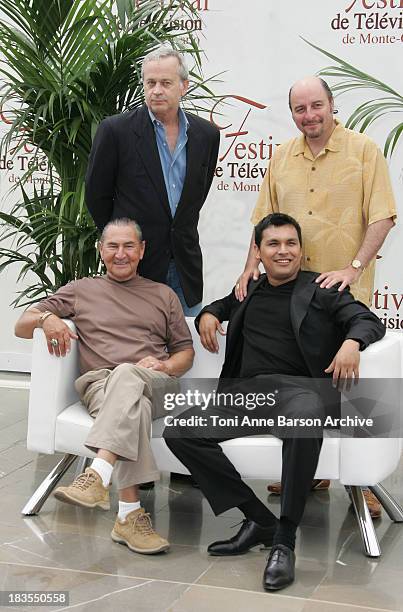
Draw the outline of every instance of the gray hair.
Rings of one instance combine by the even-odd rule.
[[[135,220],[124,217],[122,218],[117,218],[110,221],[106,224],[102,231],[101,238],[100,236],[99,242],[101,243],[105,242],[106,238],[106,233],[110,227],[125,227],[130,226],[136,233],[139,241],[142,242],[142,231],[139,225]]]
[[[181,53],[171,47],[165,45],[161,45],[146,55],[145,56],[142,63],[141,74],[142,80],[144,80],[144,65],[148,62],[157,61],[163,58],[170,57],[175,57],[178,61],[179,65],[178,72],[179,76],[182,81],[188,80],[189,74],[188,68],[184,57]]]

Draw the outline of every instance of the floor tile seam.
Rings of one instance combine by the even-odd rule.
[[[0,455],[8,451],[12,448],[16,446],[22,442],[25,442],[26,438],[26,436],[25,436],[19,440],[16,440],[10,444],[11,445],[7,447],[0,450]],[[1,429],[0,432],[1,434]]]
[[[28,425],[26,416],[23,417],[18,419],[1,426],[0,428],[0,432],[4,432],[4,430],[14,427],[19,424],[24,423],[22,422],[26,423],[26,427]],[[0,418],[0,423],[1,421],[1,416]],[[26,439],[26,434],[25,436],[25,441]]]
[[[118,573],[114,573],[98,571],[98,572],[89,570],[65,567],[60,567],[41,565],[30,563],[25,563],[10,561],[0,561],[0,565],[22,567],[46,570],[66,572],[81,574],[87,574],[97,576],[114,577],[128,579],[133,579],[151,582],[161,582],[169,584],[177,584],[191,587],[196,585],[192,582],[171,580],[160,578],[140,576]]]
[[[27,466],[28,465],[34,461],[34,459],[31,459],[31,460],[24,464],[17,467],[11,471],[6,473],[5,473],[3,477],[11,475],[13,474],[20,469]],[[1,479],[2,477],[0,477],[0,481]]]
[[[26,535],[10,541],[8,542],[3,542],[2,546],[3,545],[7,544],[14,547],[19,548],[15,545],[19,542],[23,542],[24,540],[31,539],[33,535],[32,531]],[[50,535],[59,536],[62,534],[58,529],[49,529],[40,533],[41,537]],[[110,536],[106,535],[99,535],[89,534],[88,537],[96,538],[110,542]],[[75,533],[68,532],[67,535],[83,535],[79,532]],[[27,550],[23,552],[27,552],[31,554],[36,554],[31,551]],[[11,525],[10,527],[15,527],[15,525]],[[61,532],[65,534],[67,532]],[[42,558],[47,558],[46,556]]]
[[[0,433],[6,429],[15,425],[22,422],[23,421],[27,421],[27,417],[26,416],[22,417],[22,418],[12,422],[13,423],[9,423],[3,427],[0,427]],[[26,436],[25,437],[26,439]]]
[[[172,547],[199,550],[201,547],[206,548],[202,545],[180,544],[170,542]],[[83,535],[78,526],[77,529],[70,524],[62,521],[58,521],[58,524],[63,526],[73,528],[69,535]],[[61,531],[55,528],[50,528],[40,534],[42,535],[59,535],[66,534],[67,530]],[[12,545],[18,542],[26,539],[32,537],[32,533],[8,542],[0,542],[0,546],[7,544]],[[110,536],[99,534],[88,534],[88,537],[93,537],[110,541]],[[4,526],[12,528],[18,527],[18,525],[6,523],[0,520],[0,526]],[[110,527],[113,527],[114,519],[106,521],[110,523]]]
[[[169,607],[166,608],[164,612],[171,612],[176,604],[190,591],[193,586],[196,586],[193,584],[188,584],[182,593],[178,595],[178,596],[174,601],[170,603]]]
[[[50,558],[45,556],[26,549],[11,543],[6,543],[2,545],[2,547],[6,547],[14,549],[21,552],[30,554],[35,556],[41,559],[51,562],[54,561]],[[30,536],[27,536],[23,539],[26,539]]]
[[[211,570],[216,563],[217,560],[215,559],[213,560],[211,560],[208,567],[194,580],[194,584],[197,585],[199,581],[207,572]]]
[[[65,610],[70,610],[82,606],[106,599],[108,597],[115,595],[119,593],[138,588],[151,583],[155,581],[151,579],[152,580],[146,580],[139,584],[112,591],[101,596],[94,598],[90,600],[83,601],[76,604],[71,605],[61,608],[57,608],[58,612],[62,612]]]
[[[321,579],[319,583],[314,589],[308,601],[328,603],[335,605],[342,606],[350,608],[352,607],[358,610],[363,609],[367,611],[376,612],[393,612],[393,608],[378,608],[374,607],[362,606],[359,604],[355,604],[351,603],[343,604],[342,602],[338,602],[319,599],[320,598],[316,599],[313,597],[321,587],[327,578],[326,573],[322,579]]]
[[[311,597],[304,600],[307,602],[318,604],[327,604],[335,606],[339,606],[342,612],[343,608],[350,610],[363,610],[366,612],[396,612],[396,609],[392,608],[383,608],[373,607],[366,605],[355,604],[350,602],[346,603],[339,602],[330,600],[318,599],[314,599]]]
[[[124,574],[115,574],[104,572],[96,572],[88,570],[84,570],[71,568],[51,567],[41,565],[4,561],[0,561],[0,565],[35,568],[45,570],[61,571],[94,575],[98,576],[115,577],[127,579],[133,579],[142,580],[145,582],[159,582],[169,584],[174,584],[207,589],[221,589],[249,594],[253,593],[258,594],[265,595],[265,591],[252,591],[248,589],[244,589],[215,585],[210,585],[191,582],[178,581],[152,577],[136,576]],[[378,608],[363,606],[357,604],[336,602],[327,600],[307,598],[293,595],[280,594],[270,593],[271,599],[276,598],[295,600],[303,602],[324,603],[353,608],[356,610],[365,610],[368,612],[397,612],[390,608]]]

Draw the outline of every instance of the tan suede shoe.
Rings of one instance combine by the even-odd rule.
[[[127,545],[129,549],[135,552],[145,554],[154,554],[168,550],[169,546],[169,542],[157,534],[153,529],[151,519],[149,514],[145,512],[144,508],[140,508],[128,514],[125,520],[121,521],[117,518],[111,534],[112,539],[116,542]]]
[[[83,507],[90,508],[100,507],[105,510],[110,510],[109,489],[104,487],[100,476],[96,471],[89,467],[74,480],[72,484],[66,487],[62,486],[57,488],[54,493],[54,497],[60,501]]]
[[[382,507],[379,501],[373,493],[369,490],[364,490],[363,495],[368,507],[369,512],[372,519],[377,519],[381,517],[382,511]]]
[[[316,491],[327,490],[330,485],[330,480],[325,479],[321,480],[317,479],[312,481],[311,491]],[[271,493],[275,495],[281,495],[281,482],[277,482],[267,485],[267,490]]]

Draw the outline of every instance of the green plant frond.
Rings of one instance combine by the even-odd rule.
[[[38,280],[17,295],[15,305],[30,304],[73,279],[98,274],[102,266],[96,246],[98,232],[86,208],[84,179],[93,137],[100,122],[106,116],[139,107],[144,101],[141,79],[141,63],[144,56],[164,41],[193,58],[190,89],[185,108],[197,110],[213,96],[211,79],[205,79],[202,74],[202,56],[195,33],[176,31],[167,23],[178,15],[195,17],[197,10],[193,0],[147,0],[136,6],[132,0],[0,0],[0,43],[5,54],[0,64],[0,76],[4,83],[0,93],[0,105],[10,109],[8,128],[1,140],[1,150],[11,160],[23,155],[27,142],[36,147],[34,154],[29,156],[30,164],[21,169],[21,177],[9,190],[21,190],[21,197],[10,213],[0,213],[0,234],[2,238],[15,244],[17,248],[0,250],[0,271],[13,263],[20,265],[20,274],[34,273]],[[35,166],[42,162],[42,155],[47,159],[47,168],[43,176],[45,182],[37,189]]]
[[[32,265],[33,261],[29,257],[22,254],[9,249],[0,248],[0,273],[2,272],[9,266],[16,263],[20,264],[25,263]]]
[[[353,129],[357,126],[361,124],[360,130],[364,131],[369,124],[366,120],[371,119],[370,122],[390,112],[403,112],[403,104],[396,102],[382,102],[377,100],[373,101],[371,100],[361,105],[351,114],[346,123],[346,127]]]
[[[380,91],[384,91],[396,97],[402,97],[396,91],[382,82],[368,74],[361,71],[352,65],[346,62],[340,58],[306,40],[305,38],[301,37],[307,44],[318,51],[331,59],[339,65],[338,68],[332,67],[332,70],[338,70],[338,74],[346,74],[353,75],[358,80],[364,83],[370,83],[376,86]],[[321,70],[318,74],[322,74]],[[323,70],[329,70],[330,68],[325,69]]]
[[[403,131],[403,123],[400,123],[394,127],[390,132],[385,142],[384,148],[384,152],[385,158],[392,155],[400,137]]]
[[[387,84],[351,65],[335,55],[330,53],[301,37],[306,43],[333,61],[334,65],[327,66],[318,72],[319,76],[337,79],[336,83],[332,85],[332,91],[338,95],[355,90],[374,90],[386,95],[381,95],[372,100],[368,100],[355,109],[346,122],[346,126],[352,129],[358,127],[360,132],[364,132],[370,125],[383,116],[393,113],[403,113],[403,96]],[[384,146],[384,156],[392,155],[402,134],[402,123],[400,123],[391,130],[386,138]]]

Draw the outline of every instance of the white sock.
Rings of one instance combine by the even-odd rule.
[[[90,467],[98,473],[102,480],[103,484],[105,488],[109,486],[112,474],[113,469],[113,465],[101,458],[96,457],[93,461]]]
[[[128,502],[120,501],[119,499],[119,505],[118,516],[119,520],[123,521],[130,512],[137,510],[141,507],[141,503],[140,501],[136,502]]]

